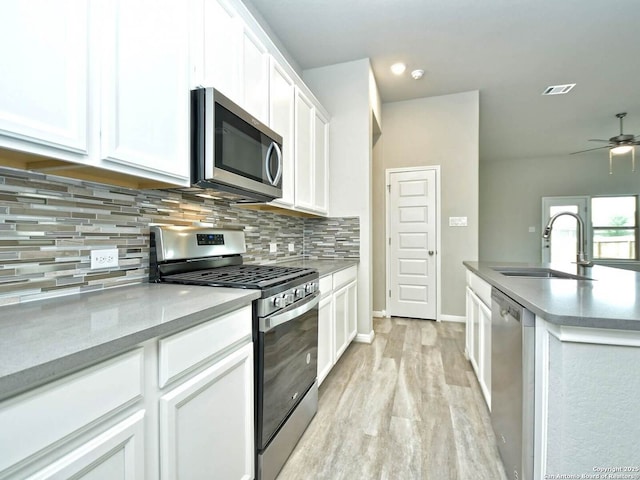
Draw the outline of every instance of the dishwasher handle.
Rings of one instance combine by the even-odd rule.
[[[506,319],[507,316],[511,316],[516,321],[520,322],[524,308],[519,304],[499,290],[492,288],[491,299],[498,305],[498,309],[500,316]]]

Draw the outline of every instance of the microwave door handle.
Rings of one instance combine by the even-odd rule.
[[[282,175],[282,153],[277,143],[272,142],[267,151],[265,157],[265,170],[267,178],[271,185],[277,185]],[[269,161],[271,157],[272,152],[275,148],[278,160],[278,169],[275,178],[271,176],[270,165]]]

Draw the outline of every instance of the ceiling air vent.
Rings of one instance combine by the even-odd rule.
[[[559,85],[547,87],[543,92],[542,95],[556,95],[565,94],[569,92],[576,84],[575,83],[573,84]]]

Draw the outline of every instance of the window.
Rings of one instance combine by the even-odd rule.
[[[638,206],[638,196],[613,196],[611,197],[592,197],[591,202],[591,212],[593,259],[635,260],[639,258],[638,253],[638,224],[637,220]]]
[[[579,214],[585,221],[586,251],[589,258],[606,263],[607,261],[620,262],[640,260],[640,246],[638,240],[640,227],[639,222],[640,208],[638,195],[599,196],[542,197],[542,229],[546,225],[550,217],[561,212],[570,212]],[[554,223],[551,239],[542,239],[542,261],[557,263],[576,262],[577,222],[569,216],[560,216]]]

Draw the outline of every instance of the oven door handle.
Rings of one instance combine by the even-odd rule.
[[[259,319],[259,331],[265,333],[280,325],[295,319],[303,315],[314,308],[319,303],[320,297],[319,293],[317,293],[312,296],[308,297],[300,305],[294,305],[295,308],[293,308],[269,317]]]

